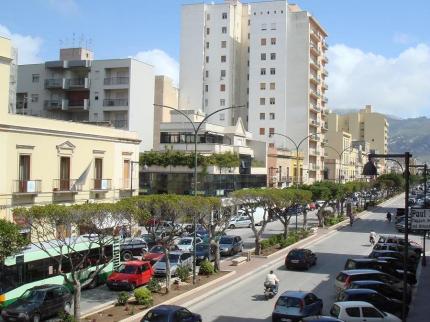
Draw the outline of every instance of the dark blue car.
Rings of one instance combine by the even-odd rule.
[[[317,315],[321,315],[322,310],[323,306],[323,301],[314,294],[310,292],[300,291],[287,291],[281,294],[276,303],[274,309],[272,313],[272,322],[278,322],[283,321],[287,319],[294,321],[299,321],[303,318],[308,316]]]
[[[196,245],[196,262],[198,266],[202,261],[206,260],[213,261],[215,260],[215,249],[208,244],[204,243],[202,243]]]
[[[183,307],[174,305],[160,305],[150,310],[141,320],[141,322],[201,322],[202,320],[201,315],[193,313]]]

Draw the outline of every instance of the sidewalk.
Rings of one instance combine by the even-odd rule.
[[[419,322],[424,322],[430,320],[430,307],[429,303],[430,297],[430,257],[426,255],[427,265],[426,267],[420,266],[419,271],[420,269],[420,274],[418,278],[418,286],[416,291],[415,296],[413,296],[410,308],[410,312],[407,319],[408,321]]]

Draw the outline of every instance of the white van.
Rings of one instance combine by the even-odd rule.
[[[237,216],[236,216],[232,218],[231,219],[229,223],[229,228],[231,229],[243,227],[251,227],[251,221],[247,215],[242,211],[239,211]],[[264,209],[262,208],[256,208],[256,210],[254,213],[254,221],[256,226],[262,225],[264,217]],[[268,219],[268,215],[266,213],[266,220]]]

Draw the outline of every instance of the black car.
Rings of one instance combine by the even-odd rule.
[[[357,280],[350,283],[349,289],[362,289],[360,288],[368,289],[372,289],[385,296],[391,298],[399,300],[403,300],[403,293],[402,288],[397,286],[380,281],[376,280]],[[411,293],[407,293],[407,303],[409,304],[411,300]]]
[[[402,252],[387,250],[373,250],[369,255],[368,257],[370,258],[389,257],[393,257],[401,261],[403,261],[404,255]],[[417,261],[413,259],[407,259],[408,268],[417,266]]]
[[[29,321],[38,322],[63,312],[70,313],[72,304],[72,294],[65,286],[59,285],[42,285],[31,288],[26,291],[14,302],[2,311],[1,315],[4,321]]]
[[[402,270],[404,266],[403,260],[398,258],[387,256],[381,256],[376,259],[387,261],[393,268]],[[407,263],[407,269],[410,273],[415,274],[416,274],[416,270],[417,266],[416,263]]]
[[[199,314],[193,313],[183,307],[174,305],[160,305],[150,310],[140,321],[141,322],[200,322],[203,320]]]
[[[387,312],[392,314],[401,315],[402,309],[402,301],[384,296],[375,290],[371,289],[367,289],[363,288],[355,289],[350,288],[343,291],[337,296],[337,301],[364,301],[369,303],[373,305],[380,310]],[[406,311],[408,313],[408,307]]]
[[[215,260],[215,251],[214,247],[208,244],[204,243],[199,243],[201,244],[196,244],[196,262],[198,266],[202,261],[206,260],[213,261]]]
[[[387,261],[382,260],[379,258],[359,258],[351,259],[351,258],[346,261],[344,268],[345,270],[354,269],[374,269],[402,279],[403,277],[403,270],[396,269],[392,264]],[[413,285],[417,283],[416,275],[408,270],[407,275],[407,279],[408,283]]]
[[[127,238],[122,241],[121,241],[120,245],[121,259],[125,261],[130,260],[132,260],[134,256],[141,256],[148,251],[148,243],[144,240],[146,239],[134,237],[136,238]]]
[[[285,259],[285,265],[287,269],[296,268],[301,268],[308,269],[312,266],[316,264],[317,258],[317,257],[311,250],[307,249],[292,249],[288,254]]]

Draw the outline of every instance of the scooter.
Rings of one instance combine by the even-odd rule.
[[[264,285],[265,288],[264,293],[265,299],[268,300],[274,297],[278,292],[276,287],[270,283],[265,282]]]

